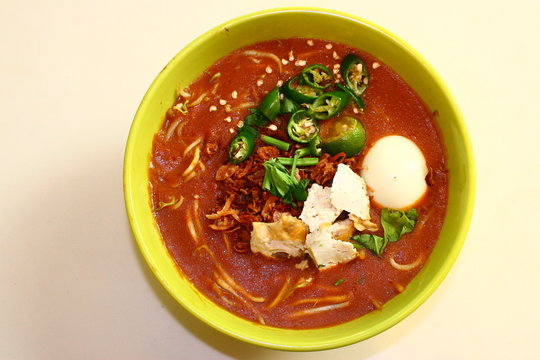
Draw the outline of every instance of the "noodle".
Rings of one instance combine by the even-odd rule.
[[[408,271],[413,269],[420,265],[423,259],[423,255],[420,255],[413,263],[407,264],[399,264],[395,261],[393,255],[389,260],[392,267],[398,270],[403,271]]]
[[[272,59],[278,64],[279,71],[281,74],[282,70],[282,64],[280,58],[276,55],[272,53],[268,52],[263,52],[255,50],[247,50],[241,53],[244,55],[252,56],[267,57],[268,57]]]

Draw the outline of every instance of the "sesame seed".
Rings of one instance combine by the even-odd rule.
[[[212,105],[211,107],[210,105],[209,111],[212,112],[216,111],[217,109],[218,108],[214,105]]]
[[[309,46],[313,46],[314,44],[313,40],[309,39],[308,41],[307,39],[307,45]]]
[[[195,195],[194,196],[195,199],[199,199],[200,197],[201,196],[197,194]]]
[[[333,45],[331,44],[327,44],[326,43],[325,48],[329,50],[333,48]]]
[[[305,66],[307,62],[305,61],[307,60],[298,60],[295,62],[295,66]]]
[[[333,68],[338,69],[340,68],[340,64],[335,64],[334,63]]]
[[[374,69],[378,69],[376,68],[380,67],[380,63],[376,62],[375,61],[372,65],[373,70]]]
[[[370,80],[366,77],[363,78],[363,83],[367,85],[369,81]]]
[[[335,68],[334,67],[333,72],[334,74],[338,74],[339,73],[339,69]]]
[[[332,53],[333,59],[338,60],[341,58],[336,52],[337,51],[333,51],[333,55]]]
[[[232,128],[230,128],[229,131],[230,133],[234,133],[236,131]]]
[[[231,96],[233,99],[237,99],[238,95],[238,92],[237,91],[233,91],[231,94]]]
[[[360,113],[359,112],[358,108],[355,106],[353,108],[353,112],[356,114]]]
[[[293,51],[291,50],[288,55],[289,56],[288,60],[290,61],[294,61],[295,59],[293,53]]]
[[[244,121],[240,120],[237,124],[238,128],[239,128],[243,127],[244,123]]]
[[[229,113],[233,110],[232,109],[231,105],[227,104],[226,106],[225,104],[225,110],[228,114]]]
[[[224,121],[228,122],[229,124],[232,120],[233,119],[229,116],[225,118]]]
[[[284,98],[284,94],[280,93],[279,96],[280,100],[283,100]]]
[[[260,79],[259,80],[258,79],[256,83],[257,85],[258,86],[262,86],[263,85],[263,81],[264,80]]]
[[[290,62],[286,59],[281,59],[281,61],[283,65],[286,65]]]
[[[278,86],[282,86],[283,84],[283,80],[278,80],[276,85]]]
[[[274,124],[272,124],[268,126],[268,129],[272,131],[276,131],[277,130],[277,126]]]
[[[268,74],[272,73],[272,68],[269,66],[267,66],[265,70],[267,74],[268,72]]]
[[[227,101],[223,99],[220,99],[219,101],[220,105],[226,105],[227,103]]]

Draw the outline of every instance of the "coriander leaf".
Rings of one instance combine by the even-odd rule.
[[[388,242],[382,237],[370,234],[359,234],[361,235],[356,235],[351,238],[362,246],[366,248],[374,253],[378,256],[380,256],[384,250]]]
[[[402,235],[409,233],[414,229],[418,215],[417,211],[414,208],[407,211],[392,210],[387,208],[382,210],[381,217],[381,223],[384,230],[384,236],[387,242],[394,242],[399,240]]]

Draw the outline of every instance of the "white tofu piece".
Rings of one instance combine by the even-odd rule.
[[[334,239],[332,236],[332,226],[328,226],[315,231],[307,235],[306,242],[306,249],[319,270],[322,270],[330,268],[340,263],[345,263],[354,259],[358,255],[352,243]]]
[[[299,218],[309,227],[310,231],[314,231],[320,228],[324,224],[331,224],[339,216],[342,211],[335,208],[332,204],[330,199],[331,189],[330,187],[324,187],[314,183],[308,191],[308,196],[306,200],[301,214]]]
[[[365,220],[370,220],[370,202],[365,181],[358,175],[347,165],[343,164],[339,164],[332,184],[330,197],[332,205],[339,210],[344,210]]]
[[[273,258],[282,256],[295,257],[300,257],[304,255],[305,251],[305,241],[308,230],[307,226],[303,222],[287,213],[284,213],[278,221],[271,223],[253,222],[253,230],[251,234],[250,246],[253,253],[260,253],[266,257]]]

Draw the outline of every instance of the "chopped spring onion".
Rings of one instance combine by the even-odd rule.
[[[269,145],[274,146],[279,149],[283,151],[288,151],[290,144],[284,141],[265,135],[261,135],[261,140],[265,143]]]
[[[341,278],[339,279],[332,285],[337,286],[338,286],[342,284],[345,280],[346,279]]]
[[[300,148],[295,151],[295,154],[298,154],[299,157],[303,157],[311,154],[311,150],[308,148]]]
[[[296,166],[312,166],[316,165],[319,161],[319,159],[317,158],[312,157],[309,157],[305,158],[299,158],[296,163]],[[276,159],[283,165],[287,166],[291,166],[293,163],[293,158],[289,158],[279,157]]]

